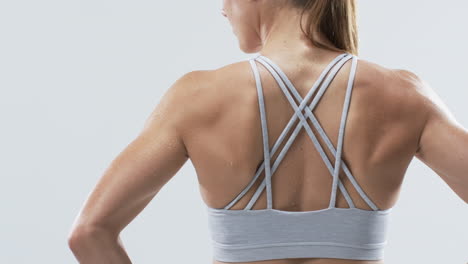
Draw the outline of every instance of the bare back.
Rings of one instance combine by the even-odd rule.
[[[197,117],[184,127],[184,140],[190,158],[196,170],[203,200],[210,207],[221,208],[230,202],[251,180],[264,157],[258,98],[255,82],[248,61],[240,61],[212,71],[204,71],[202,75],[203,85],[193,91],[194,105],[186,106],[184,111],[196,111]],[[422,109],[415,93],[398,71],[388,69],[360,59],[357,67],[344,136],[342,159],[364,191],[380,210],[385,210],[395,205],[405,172],[416,152],[424,121],[417,109]],[[307,133],[301,129],[272,178],[273,200],[274,208],[289,211],[306,211],[326,208],[329,203],[332,180],[325,164]],[[339,71],[313,111],[316,118],[335,147],[337,143],[340,121],[351,62],[347,62]],[[293,58],[264,54],[278,64],[292,82],[303,99],[321,72],[337,53],[329,52],[321,56]],[[263,67],[259,66],[263,89],[270,142],[275,142],[294,113],[290,104],[271,74]],[[380,261],[370,261],[300,258],[294,259],[261,261],[266,264],[312,263],[317,264],[347,264],[384,263]],[[342,171],[340,179],[358,209],[371,209],[359,195]],[[236,210],[244,208],[261,182],[261,177],[254,185],[231,209]],[[262,193],[251,209],[266,209],[266,191]],[[349,207],[342,193],[338,189],[336,207]],[[316,131],[312,129],[321,146],[326,144]],[[325,147],[325,152],[332,163],[334,155]],[[272,156],[273,161],[277,154]]]

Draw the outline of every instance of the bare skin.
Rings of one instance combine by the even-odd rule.
[[[360,59],[353,91],[343,149],[343,158],[360,185],[381,210],[395,206],[404,174],[418,148],[418,141],[423,130],[427,115],[423,97],[410,80],[407,72],[389,70]],[[212,75],[214,79],[224,83],[222,99],[215,101],[212,97],[216,92],[205,91],[199,94],[200,101],[207,96],[206,104],[214,103],[212,110],[222,107],[221,111],[206,111],[206,119],[202,117],[191,124],[192,128],[184,140],[197,173],[204,201],[210,207],[221,208],[230,202],[250,180],[263,157],[257,97],[250,66],[242,61],[218,70]],[[272,179],[275,208],[291,211],[317,210],[328,207],[331,177],[317,151],[305,133],[301,132]],[[330,86],[314,112],[335,146],[344,93],[351,63],[347,63]],[[292,114],[292,110],[280,89],[266,70],[261,67],[261,74],[265,97],[271,144],[276,140]],[[272,55],[263,54],[278,62],[303,97],[320,72],[336,53],[324,52],[326,59],[321,62],[302,62],[299,67],[294,64],[285,65],[286,60]],[[297,259],[262,261],[268,264],[283,264],[312,263],[324,264],[385,263],[382,261],[367,261],[328,259],[303,259]],[[371,210],[357,194],[342,172],[341,178],[358,208]],[[253,194],[257,184],[231,209],[238,210],[244,207]],[[266,192],[264,191],[252,209],[262,209],[266,207]],[[349,207],[339,191],[337,207]],[[211,73],[200,73],[208,77]],[[233,77],[237,82],[229,82]],[[330,152],[326,154],[333,160]],[[214,260],[215,264],[224,263]]]
[[[212,71],[197,71],[185,75],[170,88],[149,118],[142,132],[110,165],[87,200],[74,225],[69,242],[71,248],[81,263],[103,263],[112,258],[114,263],[131,263],[120,241],[119,232],[134,219],[186,161],[189,157],[196,170],[203,200],[209,207],[220,208],[227,204],[248,182],[263,157],[257,95],[250,67],[244,60]],[[434,169],[463,200],[468,201],[468,180],[465,173],[468,169],[468,132],[453,120],[427,84],[408,71],[390,70],[361,59],[358,64],[343,147],[343,158],[361,186],[381,210],[395,206],[405,171],[413,157],[417,157]],[[274,206],[283,210],[314,210],[324,208],[328,205],[330,177],[309,138],[300,134],[273,177]],[[314,112],[335,145],[336,141],[338,120],[350,63],[346,63],[331,85]],[[284,61],[297,61],[294,57],[290,60],[264,53],[279,64],[303,96],[324,67],[336,54],[324,50],[322,60],[318,57],[300,64],[292,63],[288,65]],[[276,139],[292,112],[272,77],[260,68],[264,88],[271,142]],[[315,263],[322,264],[346,264],[383,263],[383,261],[369,261],[318,259],[287,259],[260,262],[267,264]],[[341,177],[358,208],[370,209],[358,196],[345,177]],[[253,208],[265,208],[265,191]],[[338,194],[337,207],[347,207],[342,196]],[[240,209],[248,201],[241,199],[232,209]],[[302,162],[292,162],[292,157]],[[250,198],[251,192],[243,198]]]
[[[76,219],[69,237],[69,245],[80,263],[131,263],[119,237],[120,232],[135,218],[189,159],[195,168],[203,201],[210,207],[221,208],[234,198],[250,180],[263,156],[257,94],[252,72],[247,61],[241,61],[213,70],[196,71],[185,74],[169,88],[147,120],[140,134],[116,157],[94,188]],[[416,157],[433,169],[464,201],[468,202],[468,131],[456,121],[428,84],[409,71],[386,68],[360,58],[358,65],[344,139],[343,158],[361,187],[382,211],[395,205],[406,170],[412,159]],[[331,178],[310,139],[301,131],[272,178],[274,208],[295,211],[315,210],[328,207]],[[263,31],[264,40],[259,42],[261,53],[276,62],[285,72],[303,97],[317,78],[320,72],[338,53],[304,44],[304,39]],[[349,61],[340,71],[314,111],[315,115],[335,146],[345,89],[350,67]],[[270,74],[260,65],[271,144],[275,141],[291,116],[293,110]],[[306,258],[246,262],[240,264],[382,264],[384,261],[368,261]],[[340,175],[357,208],[370,209],[358,195],[346,177]],[[230,209],[237,210],[243,208],[255,188]],[[266,200],[264,191],[252,209],[265,209]],[[342,195],[338,192],[337,207],[348,207]],[[292,32],[286,22],[277,32]],[[250,41],[246,47],[257,47]],[[242,4],[256,1],[237,1]],[[332,155],[325,149],[332,162]],[[215,264],[224,263],[213,260]]]

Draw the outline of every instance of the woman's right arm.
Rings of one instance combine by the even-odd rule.
[[[448,108],[427,82],[421,79],[416,75],[408,71],[405,71],[406,77],[411,79],[421,97],[424,101],[425,125],[420,135],[419,146],[415,156],[439,175],[458,196],[468,203],[468,130],[457,121]]]

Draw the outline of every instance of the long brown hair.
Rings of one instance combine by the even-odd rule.
[[[302,9],[301,16],[301,29],[314,45],[329,49],[342,51],[357,55],[358,53],[358,36],[356,12],[356,5],[355,0],[291,0],[294,7]],[[331,47],[316,40],[313,36],[314,32],[323,34],[335,47]],[[307,13],[307,19],[306,30],[304,30],[302,23],[302,16]]]

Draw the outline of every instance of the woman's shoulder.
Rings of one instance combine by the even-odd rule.
[[[368,94],[378,97],[376,100],[380,99],[390,104],[398,103],[400,107],[404,106],[405,104],[409,107],[417,107],[422,102],[423,98],[424,90],[427,90],[427,86],[424,80],[412,70],[400,68],[391,68],[375,62],[365,59],[359,58],[358,67],[356,71],[356,77],[355,84],[358,89],[365,89]]]
[[[383,89],[388,89],[392,86],[391,90],[400,89],[414,89],[418,87],[423,81],[421,77],[413,71],[408,69],[398,68],[391,68],[383,65],[363,58],[359,58],[357,73],[361,79],[361,80],[370,84],[378,85],[379,87],[383,87]]]
[[[227,112],[231,111],[237,106],[245,104],[248,101],[252,101],[253,96],[256,95],[256,89],[251,89],[251,85],[255,85],[251,73],[247,72],[250,68],[247,68],[248,60],[231,63],[212,69],[193,70],[182,75],[176,80],[166,92],[172,98],[170,104],[178,106],[173,108],[177,110],[179,123],[188,128],[193,129],[199,126],[208,126],[222,117]]]
[[[407,127],[416,127],[415,130],[422,131],[430,110],[428,106],[428,98],[432,91],[430,87],[423,78],[412,70],[400,68],[390,68],[374,62],[360,58],[356,75],[356,84],[357,92],[358,101],[358,105],[364,105],[363,110],[370,112],[374,116],[378,116],[389,121],[390,123],[395,124],[395,122],[403,124]]]
[[[177,86],[181,86],[179,94],[183,99],[181,103],[187,116],[199,123],[212,122],[224,113],[229,111],[239,105],[255,104],[256,96],[255,81],[248,59],[244,59],[225,64],[217,68],[206,70],[197,70],[189,72],[176,81]],[[396,112],[423,111],[426,97],[429,89],[422,78],[414,72],[407,69],[390,68],[369,60],[359,57],[354,84],[353,94],[359,97],[360,103],[364,103],[370,107],[374,105],[378,108]]]

